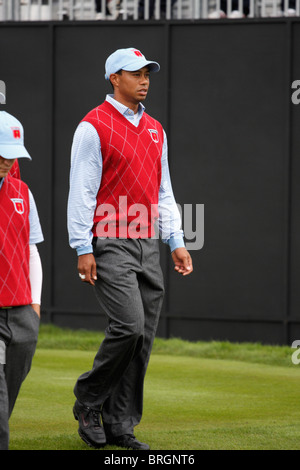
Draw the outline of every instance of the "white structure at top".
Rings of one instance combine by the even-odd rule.
[[[97,21],[106,20],[159,20],[164,19],[168,20],[175,19],[182,20],[236,18],[244,18],[243,0],[226,0],[226,11],[221,10],[221,0],[100,0],[100,11],[96,11],[96,0],[0,0],[0,21],[52,21],[73,20],[78,21],[93,20]],[[300,16],[300,0],[249,0],[249,11],[246,16],[250,18],[259,17]],[[153,16],[151,14],[151,2],[154,2]],[[139,8],[139,3],[143,4],[144,8]]]

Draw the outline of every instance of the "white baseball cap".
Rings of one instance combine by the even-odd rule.
[[[107,58],[105,66],[105,79],[109,80],[110,75],[117,72],[121,70],[130,71],[134,71],[139,70],[144,67],[148,65],[150,71],[154,72],[158,72],[160,69],[160,65],[156,62],[152,61],[148,61],[142,53],[138,49],[134,48],[127,48],[125,49],[118,49]]]
[[[6,159],[27,158],[31,160],[31,158],[24,145],[24,132],[22,124],[15,117],[8,113],[4,111],[0,111],[0,156]]]

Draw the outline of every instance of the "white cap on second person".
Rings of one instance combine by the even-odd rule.
[[[0,156],[6,159],[27,158],[31,160],[31,158],[24,145],[24,132],[23,127],[19,120],[10,114],[4,111],[0,111]]]

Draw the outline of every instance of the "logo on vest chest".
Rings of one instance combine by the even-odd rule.
[[[12,198],[11,201],[13,202],[15,210],[18,214],[23,214],[24,212],[24,203],[23,199],[17,198]]]
[[[159,143],[159,139],[158,132],[156,129],[148,129],[149,132],[152,139],[155,143]]]

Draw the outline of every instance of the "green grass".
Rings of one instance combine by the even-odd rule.
[[[153,348],[152,354],[159,354],[177,356],[183,356],[201,358],[238,360],[238,361],[294,367],[291,358],[292,349],[288,346],[278,346],[264,345],[257,343],[231,343],[227,341],[219,342],[215,341],[205,342],[204,341],[192,342],[186,341],[176,338],[167,339],[155,338]],[[92,351],[96,351],[104,337],[104,333],[84,330],[76,330],[62,328],[52,325],[41,325],[38,348],[47,349],[55,349]]]
[[[152,450],[251,449],[300,449],[300,418],[299,395],[300,366],[293,365],[291,359],[292,350],[288,347],[268,346],[257,344],[233,344],[226,342],[204,342],[192,343],[175,339],[166,340],[156,339],[145,382],[144,416],[141,423],[136,429],[137,437],[149,443]],[[93,357],[104,334],[92,332],[64,330],[49,326],[41,326],[38,346],[31,371],[23,385],[10,421],[11,436],[10,449],[39,450],[89,450],[77,435],[77,423],[72,416],[72,407],[74,402],[73,387],[78,376],[92,367]],[[108,446],[104,449],[114,450],[118,448]]]

